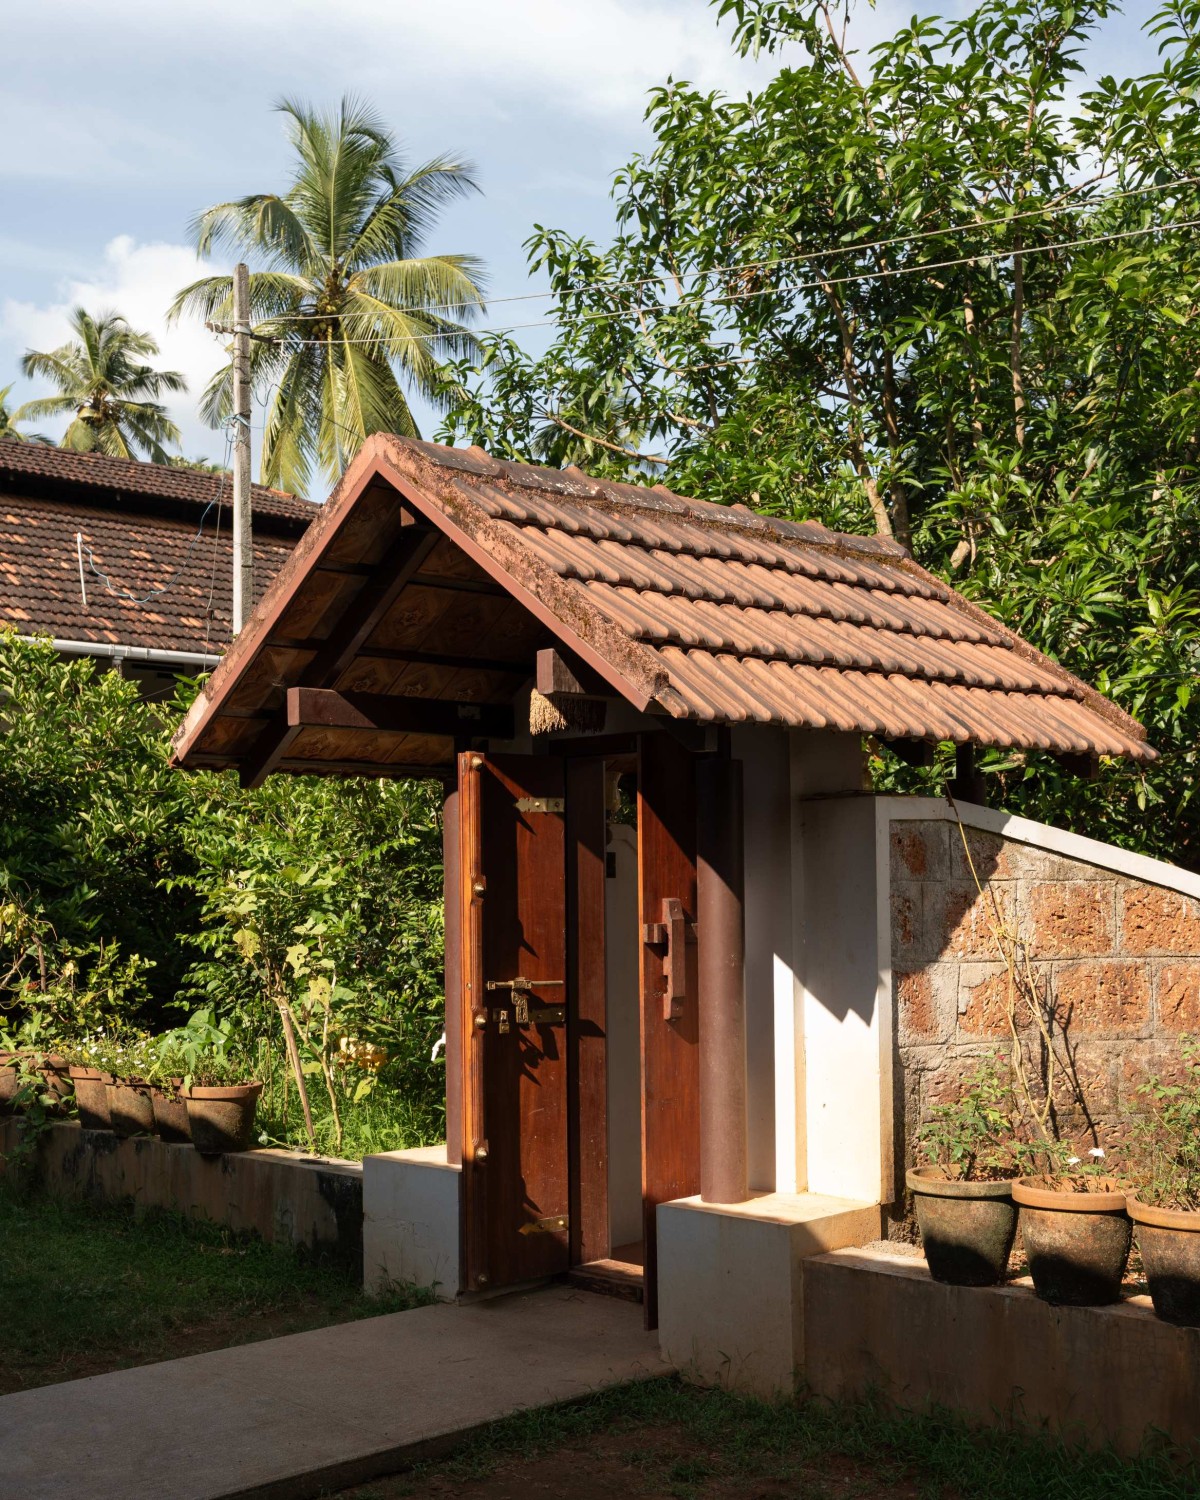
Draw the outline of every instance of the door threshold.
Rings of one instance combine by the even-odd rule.
[[[575,1266],[562,1277],[567,1283],[592,1292],[641,1304],[644,1300],[644,1278],[642,1265],[628,1261],[613,1259],[602,1259]]]

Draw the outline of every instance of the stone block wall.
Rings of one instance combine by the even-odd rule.
[[[1200,1034],[1200,901],[1174,890],[1032,844],[960,824],[946,816],[890,820],[889,833],[897,1197],[902,1196],[903,1167],[913,1162],[916,1136],[933,1106],[952,1097],[980,1054],[1011,1046],[1007,1009],[1009,975],[996,941],[997,921],[1016,931],[1037,982],[1051,1000],[1077,1086],[1064,1086],[1068,1131],[1083,1144],[1116,1139],[1147,1073],[1169,1070],[1181,1033]]]

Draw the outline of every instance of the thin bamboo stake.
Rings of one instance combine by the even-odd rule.
[[[301,1100],[310,1147],[315,1150],[315,1135],[308,1096],[297,1045],[291,1012],[286,999],[281,998],[277,1002],[282,1021],[286,1045],[296,1080],[299,1094]]]

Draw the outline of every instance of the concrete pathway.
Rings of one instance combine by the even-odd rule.
[[[0,1397],[0,1500],[216,1500],[221,1497],[285,1500],[314,1496],[403,1468],[410,1461],[450,1450],[456,1437],[519,1410],[553,1405],[603,1387],[665,1374],[655,1335],[643,1332],[641,1307],[560,1285],[467,1305],[441,1304]]]

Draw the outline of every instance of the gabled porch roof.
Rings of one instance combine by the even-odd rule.
[[[533,675],[537,650],[554,645],[640,711],[709,723],[753,722],[1094,756],[1155,757],[1136,721],[914,563],[898,545],[676,496],[668,491],[597,481],[581,473],[500,462],[485,454],[379,435],[369,440],[212,677],[175,738],[175,762],[188,767],[236,765],[252,784],[273,770],[380,775],[444,774],[464,740],[512,737],[512,700]]]

